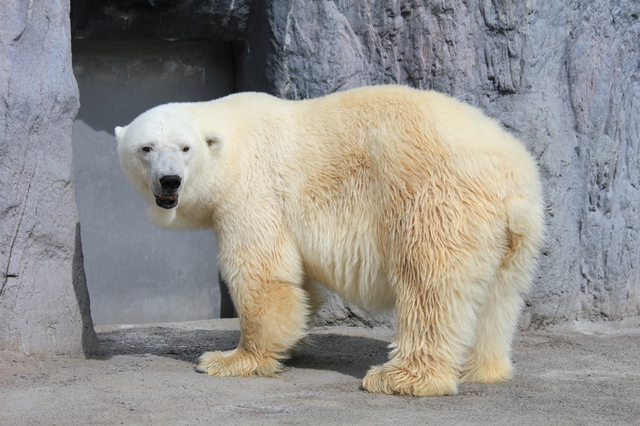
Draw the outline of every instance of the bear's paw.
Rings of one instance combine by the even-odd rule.
[[[455,395],[457,392],[457,385],[455,376],[437,377],[432,374],[417,375],[397,366],[384,364],[384,365],[372,367],[368,372],[363,380],[363,388],[369,392],[374,393],[380,393],[392,395],[435,396]]]
[[[507,357],[503,359],[496,359],[489,361],[471,361],[461,372],[460,382],[468,383],[495,383],[507,381],[511,378],[513,368],[511,362]]]
[[[199,359],[196,367],[196,371],[212,376],[235,377],[274,377],[276,372],[281,371],[281,365],[276,358],[265,356],[259,358],[249,352],[236,349],[231,351],[227,351],[205,352]]]

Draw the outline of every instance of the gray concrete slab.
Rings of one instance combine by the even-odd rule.
[[[528,424],[563,424],[567,425],[598,424],[640,424],[640,318],[634,317],[619,323],[579,323],[543,330],[517,333],[514,350],[516,372],[513,380],[499,384],[461,384],[457,396],[434,398],[402,397],[370,394],[360,389],[360,383],[369,365],[384,362],[394,330],[383,328],[326,327],[312,330],[313,345],[305,345],[286,365],[285,370],[273,379],[214,378],[195,373],[194,361],[205,350],[234,348],[239,336],[237,320],[218,320],[138,326],[97,326],[103,356],[93,359],[37,358],[0,350],[0,424],[312,424]]]

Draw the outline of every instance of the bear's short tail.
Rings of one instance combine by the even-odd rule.
[[[544,220],[543,209],[540,201],[540,197],[527,197],[518,194],[510,197],[506,200],[507,226],[507,239],[508,247],[502,263],[502,268],[508,270],[517,269],[531,273],[536,264],[536,258],[543,243],[544,237]]]

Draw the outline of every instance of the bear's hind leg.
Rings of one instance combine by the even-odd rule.
[[[303,283],[303,288],[305,292],[307,308],[306,320],[307,330],[312,328],[316,323],[316,315],[322,307],[325,301],[325,293],[322,285],[316,281],[307,279]],[[303,345],[313,345],[313,340],[308,336],[306,336],[299,340],[295,346],[290,349],[289,353],[294,356],[299,354]]]
[[[206,352],[200,358],[196,370],[212,376],[265,377],[274,376],[281,368],[280,360],[286,358],[291,347],[295,345],[306,333],[307,306],[305,292],[297,284],[279,281],[269,281],[236,295],[233,299],[240,319],[242,336],[238,348],[231,351]]]
[[[468,354],[466,362],[461,371],[461,382],[490,383],[502,382],[510,379],[512,374],[511,351],[512,341],[523,302],[522,293],[529,279],[527,273],[522,272],[518,274],[511,270],[501,269],[498,273],[495,281],[488,290],[487,296],[478,316],[476,335],[476,342]]]
[[[478,318],[475,344],[467,356],[466,362],[461,371],[461,381],[468,382],[490,383],[508,380],[512,375],[511,352],[512,341],[523,302],[522,296],[528,290],[535,265],[535,258],[543,241],[544,217],[536,182],[531,181],[530,198],[520,195],[514,195],[505,201],[508,227],[504,245],[507,249],[497,270],[496,275],[488,290],[486,299]]]
[[[315,323],[315,317],[325,302],[325,294],[323,286],[319,283],[313,280],[307,279],[303,284],[304,291],[305,289],[308,308],[307,321],[308,325],[311,326]]]

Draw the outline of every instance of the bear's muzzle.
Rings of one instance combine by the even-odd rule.
[[[181,184],[181,177],[177,175],[166,175],[159,179],[162,190],[162,194],[154,194],[156,199],[156,204],[160,207],[167,209],[170,209],[176,207],[178,203],[178,195],[177,191]]]

